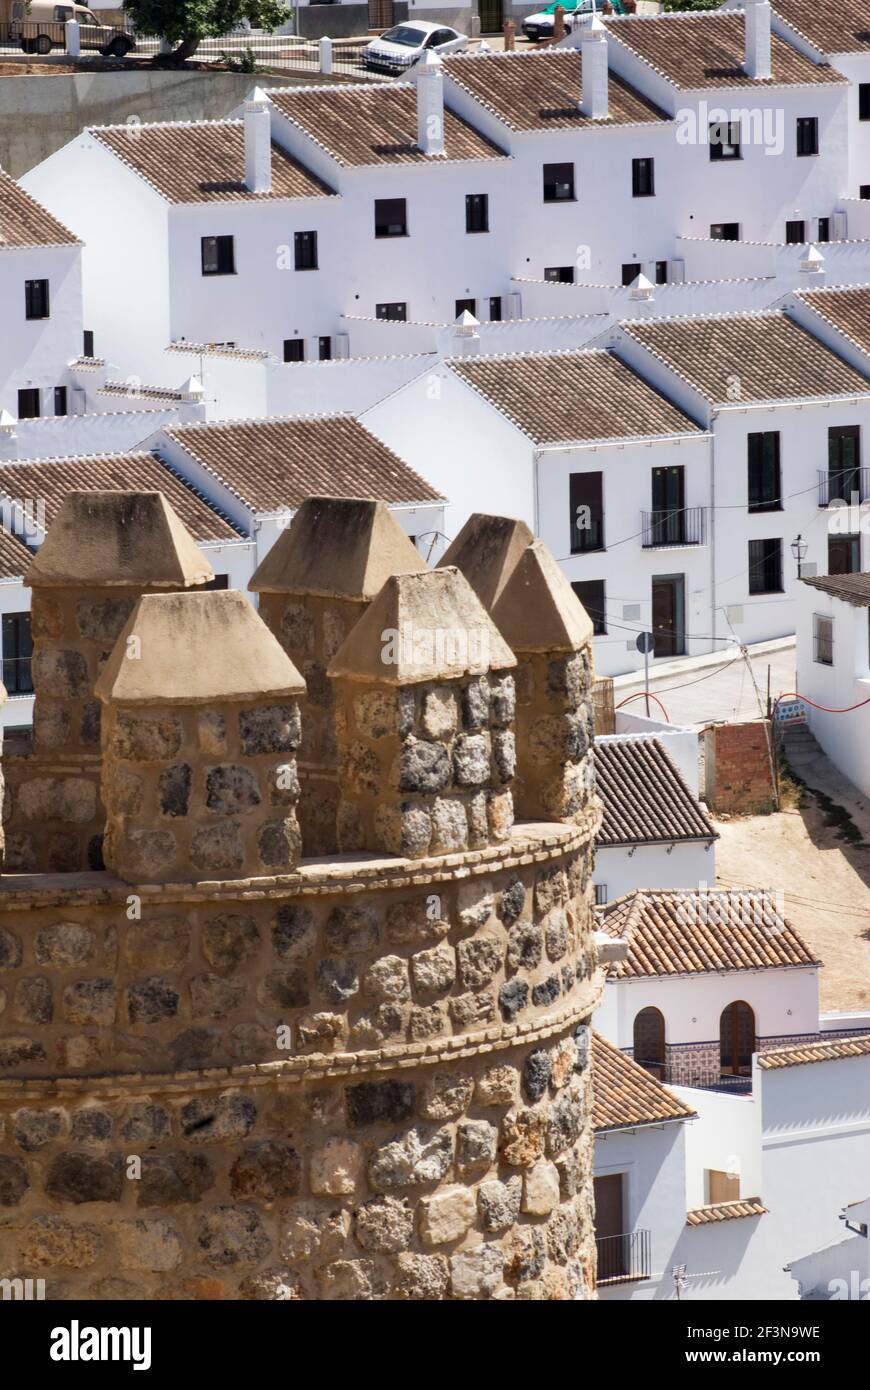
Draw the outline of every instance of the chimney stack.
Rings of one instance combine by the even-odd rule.
[[[270,194],[272,187],[271,136],[271,120],[268,106],[264,100],[259,100],[256,91],[252,98],[244,103],[245,184],[251,193]]]
[[[433,52],[428,50],[416,69],[417,118],[417,146],[424,154],[434,156],[444,154],[444,112],[443,69],[441,61]]]
[[[745,0],[745,57],[744,66],[747,75],[758,80],[769,79],[771,75],[771,7],[767,0]]]
[[[590,21],[583,25],[581,33],[581,99],[578,107],[582,114],[592,119],[605,119],[608,115],[608,51],[606,29],[595,12]]]

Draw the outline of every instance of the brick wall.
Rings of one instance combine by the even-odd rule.
[[[705,799],[713,811],[742,814],[766,813],[774,809],[774,789],[772,783],[767,738],[767,720],[739,724],[733,723],[709,726],[704,732],[705,776]]]

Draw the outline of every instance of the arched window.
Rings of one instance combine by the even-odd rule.
[[[666,1057],[665,1052],[665,1022],[662,1014],[656,1007],[646,1007],[638,1013],[634,1021],[633,1036],[634,1061],[660,1079],[664,1079]]]
[[[752,1055],[756,1048],[755,1019],[751,1006],[743,1001],[737,1001],[725,1007],[720,1018],[720,1070],[723,1075],[750,1076]]]

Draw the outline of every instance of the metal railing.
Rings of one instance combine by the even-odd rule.
[[[706,543],[706,507],[693,507],[667,510],[659,509],[642,513],[642,548],[701,545]]]
[[[862,503],[870,499],[870,468],[860,468],[856,467],[837,471],[818,470],[818,506],[827,507],[836,501],[849,504],[856,500]]]
[[[33,693],[33,686],[31,670],[31,664],[32,658],[28,656],[19,658],[2,658],[2,677],[3,683],[9,695],[21,695]]]
[[[322,48],[320,41],[293,35],[275,35],[236,32],[221,37],[201,39],[191,59],[192,62],[225,66],[251,72],[264,69],[383,81],[385,76],[402,76],[414,60],[400,60],[390,65],[389,70],[372,67],[363,57],[371,37],[331,40]],[[161,52],[160,39],[153,37],[136,35],[136,51],[138,55],[153,56]]]
[[[597,1262],[597,1272],[596,1281],[598,1285],[647,1279],[651,1272],[651,1232],[647,1229],[640,1229],[633,1232],[596,1238]]]

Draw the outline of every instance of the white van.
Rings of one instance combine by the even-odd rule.
[[[65,48],[65,23],[74,18],[80,25],[82,51],[96,51],[106,56],[123,57],[136,47],[134,37],[115,26],[102,24],[86,5],[75,3],[56,3],[50,0],[12,0],[8,16],[8,36],[11,43],[19,43],[24,52],[46,55],[56,48]]]

